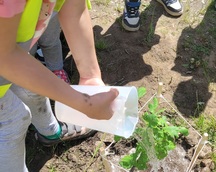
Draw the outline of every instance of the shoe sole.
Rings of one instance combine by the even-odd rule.
[[[167,13],[171,15],[172,16],[173,16],[177,17],[182,15],[183,11],[183,9],[179,12],[174,12],[168,9],[164,3],[163,4],[162,0],[156,0],[163,5]]]
[[[35,133],[35,139],[39,141],[44,147],[50,147],[58,144],[61,143],[69,141],[74,141],[87,138],[92,136],[98,132],[95,130],[90,130],[88,133],[80,135],[75,136],[71,138],[70,136],[66,137],[62,139],[54,140],[50,140],[49,144],[48,142],[43,142],[42,140],[44,137],[38,133]],[[40,137],[41,139],[38,138]]]
[[[139,30],[140,26],[136,27],[137,28],[132,28],[128,26],[122,21],[122,27],[126,30],[132,32],[134,32]]]

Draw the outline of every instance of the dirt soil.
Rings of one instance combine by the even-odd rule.
[[[143,86],[147,88],[147,95],[139,101],[141,107],[157,90],[159,81],[163,83],[163,96],[193,125],[192,117],[197,117],[201,114],[215,114],[216,110],[215,78],[216,68],[216,23],[215,19],[216,13],[213,3],[208,7],[211,0],[186,0],[182,1],[184,8],[184,13],[181,17],[175,18],[168,15],[161,4],[154,0],[150,0],[142,1],[142,5],[140,10],[141,16],[141,26],[139,31],[135,32],[128,32],[123,29],[121,25],[121,21],[123,6],[123,0],[92,0],[92,9],[90,12],[92,20],[98,58],[101,67],[103,79],[106,84],[111,85],[124,86],[124,85],[140,87]],[[103,143],[105,147],[109,145],[114,136],[99,132],[87,139],[74,142],[68,142],[60,144],[54,147],[45,148],[36,141],[33,136],[34,132],[29,130],[26,141],[27,147],[27,164],[30,172],[101,172],[105,172],[104,164],[102,163],[102,159],[96,148],[99,143]],[[185,151],[184,160],[190,161],[195,146],[198,142],[198,136],[191,131],[190,136],[187,140],[179,141],[180,149],[184,148]],[[209,154],[206,154],[197,160],[194,171],[214,171],[214,166],[209,158]],[[76,85],[78,76],[75,65],[69,56],[65,61],[65,68],[71,78],[71,83]],[[123,142],[121,147],[131,147],[131,143]],[[68,50],[63,40],[63,47],[65,56]],[[173,163],[175,160],[175,156],[173,156]]]

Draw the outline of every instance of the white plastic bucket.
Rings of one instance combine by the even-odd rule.
[[[113,106],[114,114],[111,119],[107,120],[98,120],[89,118],[88,116],[68,106],[56,101],[55,104],[55,112],[58,120],[69,123],[82,126],[99,131],[108,133],[120,136],[127,138],[131,136],[135,129],[136,125],[138,121],[138,95],[136,87],[132,86],[89,86],[71,85],[71,87],[80,92],[85,93],[89,95],[93,95],[97,93],[109,91],[112,87],[118,89],[119,93],[118,97],[114,101]]]

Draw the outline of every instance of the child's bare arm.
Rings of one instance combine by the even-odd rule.
[[[110,104],[117,94],[114,90],[108,93],[99,94],[95,96],[90,96],[86,102],[86,96],[76,91],[63,81],[57,77],[40,63],[19,47],[16,43],[16,35],[21,13],[11,18],[0,18],[0,57],[0,74],[1,76],[18,85],[31,91],[50,98],[61,102],[78,110],[88,115],[89,117],[99,119],[108,119],[112,116],[112,112],[110,110]],[[103,99],[103,101],[100,100]]]
[[[101,75],[97,60],[95,49],[91,19],[89,15],[89,12],[86,6],[86,0],[66,0],[66,1],[61,10],[59,14],[60,23],[66,37],[68,44],[73,55],[73,57],[76,63],[78,70],[80,74],[80,80],[84,79],[95,78],[101,79]]]

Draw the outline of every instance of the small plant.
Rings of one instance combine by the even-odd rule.
[[[108,48],[108,45],[105,40],[101,39],[100,40],[96,40],[95,43],[95,47],[98,51],[102,51]]]
[[[158,109],[158,99],[153,97],[153,102],[148,105],[148,110],[141,117],[141,121],[139,125],[136,129],[132,137],[134,137],[137,141],[135,152],[129,155],[124,156],[120,161],[121,166],[126,169],[130,169],[135,167],[139,170],[143,170],[148,168],[150,161],[160,160],[166,157],[169,151],[174,149],[176,145],[176,140],[181,134],[185,136],[188,135],[188,130],[184,127],[169,125],[166,117],[161,115],[164,109]],[[138,91],[138,98],[142,97],[139,94],[144,94],[144,89],[139,87]],[[115,141],[119,141],[119,137],[115,137]]]

